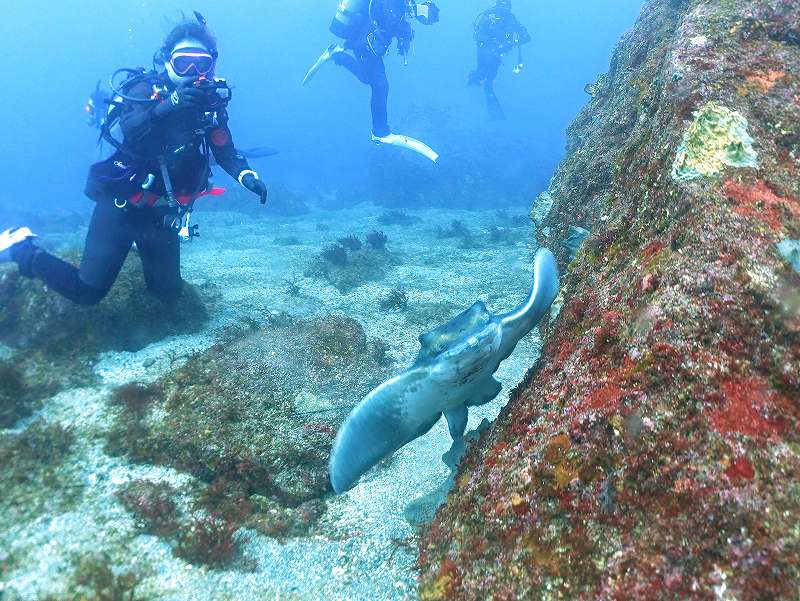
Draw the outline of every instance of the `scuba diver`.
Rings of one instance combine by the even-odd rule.
[[[180,241],[198,235],[189,222],[194,201],[201,196],[225,192],[209,185],[211,155],[237,182],[266,202],[268,189],[234,145],[228,123],[227,107],[231,92],[224,80],[214,77],[218,46],[200,13],[194,13],[198,21],[186,21],[174,27],[153,59],[153,71],[120,69],[112,77],[113,106],[103,126],[103,137],[117,149],[113,156],[91,167],[85,192],[95,204],[79,269],[36,246],[34,234],[25,226],[0,233],[0,261],[16,261],[22,275],[41,279],[47,286],[79,305],[97,304],[109,292],[134,242],[138,248],[147,289],[168,303],[179,298],[183,283],[180,273]],[[126,73],[128,78],[118,85],[113,80]],[[122,131],[122,140],[114,138],[111,131]]]
[[[414,35],[410,19],[415,19],[425,25],[433,24],[439,21],[439,9],[431,0],[419,3],[413,0],[342,0],[330,28],[331,32],[344,40],[344,44],[334,43],[329,46],[307,73],[303,81],[304,86],[323,65],[331,60],[349,71],[361,82],[371,87],[372,139],[376,144],[386,144],[407,148],[424,156],[435,163],[438,159],[438,154],[421,141],[405,136],[392,133],[388,121],[388,100],[389,86],[383,58],[396,37],[398,53],[405,58],[410,50]]]
[[[513,72],[518,75],[525,67],[520,46],[530,42],[531,38],[526,28],[518,22],[513,14],[510,0],[497,0],[496,5],[480,14],[474,23],[474,36],[477,46],[477,69],[469,75],[469,85],[483,85],[489,115],[494,120],[501,120],[506,117],[494,90],[494,82],[502,62],[503,56],[517,46],[518,56]]]
[[[94,128],[101,129],[106,120],[111,103],[111,97],[105,90],[101,88],[101,81],[98,79],[95,89],[90,96],[85,106],[85,112],[88,114],[87,125]]]

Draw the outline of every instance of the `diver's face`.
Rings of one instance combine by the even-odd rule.
[[[169,77],[174,84],[179,86],[194,82],[201,77],[212,76],[215,65],[215,59],[207,47],[201,42],[195,39],[185,39],[175,44],[165,64],[165,68]]]

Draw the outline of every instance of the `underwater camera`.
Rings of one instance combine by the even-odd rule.
[[[204,92],[206,99],[206,111],[213,112],[221,110],[227,106],[231,99],[231,90],[225,79],[207,79],[203,78],[194,82],[194,87]]]

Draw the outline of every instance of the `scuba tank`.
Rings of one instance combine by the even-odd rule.
[[[346,39],[357,33],[362,26],[369,15],[370,0],[341,0],[338,6],[336,14],[331,24],[330,31],[338,37]]]

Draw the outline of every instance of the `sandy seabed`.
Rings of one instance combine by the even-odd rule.
[[[383,210],[365,203],[349,210],[318,211],[293,219],[251,219],[235,212],[196,213],[203,237],[183,247],[183,276],[189,283],[213,282],[223,295],[207,328],[199,334],[169,338],[135,353],[106,353],[96,361],[97,386],[65,391],[48,400],[39,414],[16,426],[19,430],[38,417],[74,428],[78,457],[65,468],[87,485],[81,501],[70,513],[41,515],[26,523],[8,523],[0,517],[0,554],[13,554],[17,561],[0,583],[0,601],[35,600],[47,597],[73,599],[67,590],[71,557],[105,552],[116,566],[144,569],[146,577],[136,592],[139,598],[178,601],[216,600],[329,599],[388,600],[416,598],[416,529],[403,517],[408,505],[440,488],[450,472],[441,459],[451,442],[443,419],[427,434],[400,450],[392,460],[368,473],[354,489],[330,501],[328,510],[314,536],[280,542],[251,531],[242,531],[244,555],[255,567],[255,571],[215,570],[195,567],[173,556],[168,545],[157,537],[141,534],[114,495],[119,486],[137,477],[183,485],[191,477],[167,468],[136,465],[104,453],[101,433],[108,424],[109,391],[123,383],[155,380],[175,365],[175,357],[186,357],[215,343],[223,326],[248,318],[261,319],[269,312],[287,312],[298,318],[342,313],[361,321],[369,338],[383,338],[399,369],[409,365],[417,354],[419,332],[410,328],[404,314],[380,312],[379,301],[394,288],[403,288],[409,295],[411,312],[415,303],[448,301],[464,308],[481,298],[493,313],[509,310],[523,299],[529,287],[533,237],[527,227],[515,227],[515,245],[492,244],[488,231],[492,225],[504,225],[495,211],[475,212],[431,210],[408,211],[423,221],[413,226],[382,226],[376,220]],[[302,276],[306,267],[323,246],[346,234],[364,235],[376,228],[389,234],[388,248],[403,260],[383,281],[368,283],[345,295],[329,284]],[[469,411],[472,430],[485,418],[494,419],[513,388],[535,361],[540,346],[536,331],[525,338],[497,373],[505,388],[493,403]],[[458,239],[437,239],[436,226],[445,227],[456,218],[471,228],[479,247],[463,249]],[[296,280],[302,289],[299,297],[286,294],[286,280]],[[295,235],[302,244],[282,247],[274,239]],[[319,223],[330,228],[320,232]]]

